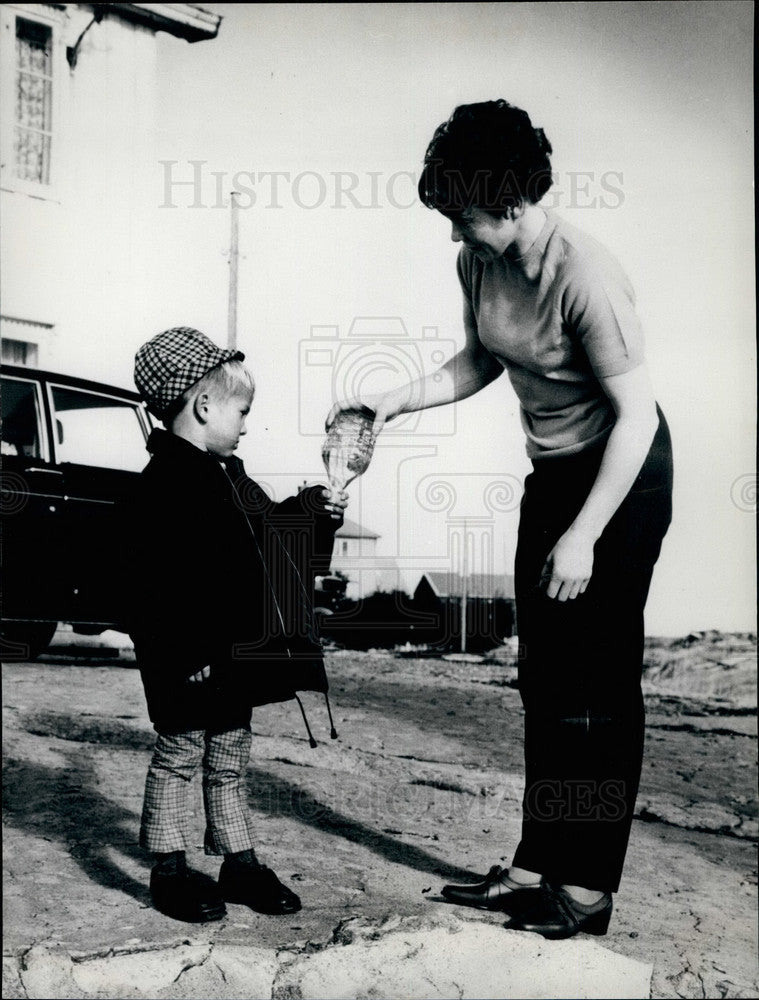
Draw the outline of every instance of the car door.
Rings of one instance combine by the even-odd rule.
[[[139,473],[150,459],[145,446],[150,427],[146,413],[140,403],[116,391],[100,391],[51,382],[48,387],[51,408],[53,447],[58,466],[62,470],[65,493],[65,549],[70,568],[71,590],[64,619],[75,624],[96,626],[118,623],[123,603],[121,567],[124,555],[122,534],[119,522],[122,506],[134,490]]]
[[[2,498],[3,616],[5,620],[60,620],[59,611],[67,589],[65,561],[61,557],[59,541],[62,527],[64,501],[63,474],[51,461],[47,422],[44,417],[43,385],[36,377],[2,375]]]

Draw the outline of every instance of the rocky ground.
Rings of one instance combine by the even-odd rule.
[[[198,928],[173,922],[152,910],[146,889],[147,863],[137,845],[142,785],[152,743],[139,680],[128,651],[67,649],[61,640],[43,662],[4,666],[4,997],[271,996],[486,996],[482,953],[460,966],[469,939],[515,958],[521,954],[531,971],[529,994],[513,966],[509,996],[582,995],[569,970],[590,970],[605,948],[647,975],[653,997],[758,997],[756,938],[756,638],[706,633],[679,640],[650,640],[645,684],[648,709],[647,752],[626,872],[609,933],[603,939],[550,943],[503,929],[499,917],[447,906],[438,897],[440,886],[509,859],[518,836],[521,789],[521,708],[515,684],[514,651],[504,647],[482,662],[334,650],[327,658],[339,741],[329,741],[326,713],[318,695],[304,699],[320,747],[310,750],[296,705],[286,704],[256,710],[248,792],[262,857],[303,897],[304,909],[292,918],[270,918],[233,905],[223,922]],[[163,979],[148,990],[123,965],[138,955],[143,976],[160,954]],[[213,874],[219,863],[202,855],[202,808],[197,794],[194,864]],[[234,985],[240,954],[256,955],[260,994],[247,975]],[[222,986],[191,976],[209,968],[213,948]],[[379,939],[390,948],[377,969]],[[310,972],[292,977],[308,955]],[[339,961],[354,970],[349,986]],[[565,993],[555,983],[558,960]],[[113,958],[121,956],[119,988]],[[593,974],[610,975],[607,964]]]

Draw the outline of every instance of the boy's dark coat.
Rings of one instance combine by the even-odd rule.
[[[327,682],[311,604],[314,575],[328,573],[336,521],[325,510],[320,486],[276,504],[246,474],[239,458],[226,459],[225,463],[169,432],[155,429],[147,444],[152,457],[141,477],[136,497],[127,511],[128,619],[152,721],[162,732],[229,728],[249,723],[251,706],[294,698],[296,690],[327,691]],[[190,683],[188,678],[210,664],[212,676],[204,683]]]

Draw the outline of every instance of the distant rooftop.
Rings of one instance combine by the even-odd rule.
[[[513,599],[515,595],[513,577],[505,574],[491,574],[473,573],[468,576],[467,581],[466,592],[470,598],[500,598]],[[464,592],[464,580],[461,574],[437,571],[431,571],[424,574],[422,580],[426,577],[436,595],[441,598],[450,597],[462,597]]]
[[[345,517],[342,525],[335,533],[335,537],[346,538],[371,539],[378,539],[380,535],[365,528],[359,524]]]

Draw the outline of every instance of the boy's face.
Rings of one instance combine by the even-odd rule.
[[[248,394],[220,397],[212,393],[207,400],[205,415],[205,444],[208,451],[218,457],[223,458],[231,456],[238,446],[240,438],[246,433],[245,421],[250,411],[252,399]]]

